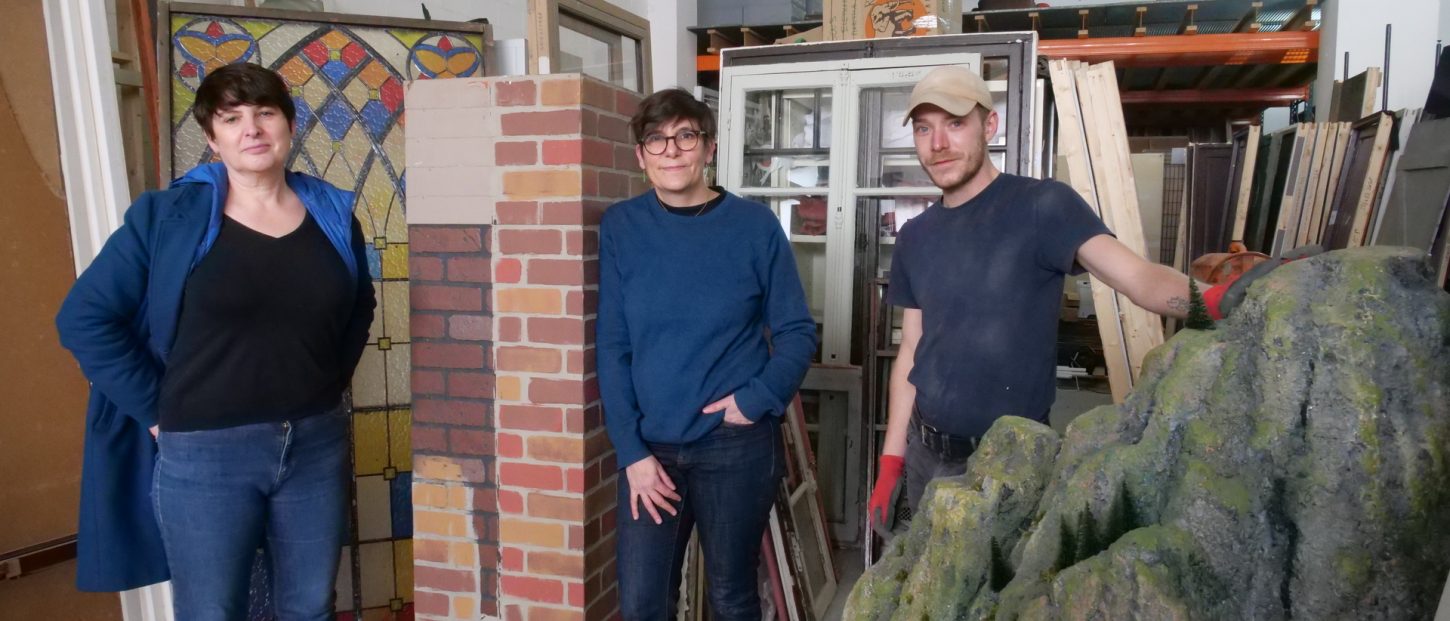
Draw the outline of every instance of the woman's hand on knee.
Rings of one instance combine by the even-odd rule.
[[[626,467],[626,474],[630,491],[629,499],[632,519],[639,520],[639,507],[642,503],[646,511],[656,524],[663,523],[656,507],[664,510],[673,516],[678,512],[669,500],[680,501],[681,497],[675,491],[675,486],[656,458],[651,455]]]

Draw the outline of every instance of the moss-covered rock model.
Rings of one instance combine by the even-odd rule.
[[[1047,427],[1019,418],[1002,418],[991,428],[963,476],[934,481],[913,524],[859,580],[845,608],[847,619],[949,620],[962,619],[1425,619],[1432,616],[1450,565],[1450,296],[1434,288],[1426,262],[1406,249],[1368,248],[1335,252],[1285,265],[1253,284],[1243,305],[1213,331],[1184,331],[1150,354],[1138,386],[1123,405],[1100,407],[1075,419],[1062,440]]]

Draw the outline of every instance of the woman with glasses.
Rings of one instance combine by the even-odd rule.
[[[654,189],[609,207],[600,226],[600,297],[597,330],[597,363],[607,429],[625,476],[618,482],[617,567],[622,615],[626,620],[660,620],[674,617],[684,555],[692,528],[699,530],[713,616],[722,620],[761,618],[756,575],[761,540],[785,466],[779,423],[803,378],[816,347],[816,334],[786,235],[770,208],[707,185],[703,169],[713,159],[715,120],[709,108],[684,91],[672,88],[645,98],[631,121],[638,161]]]

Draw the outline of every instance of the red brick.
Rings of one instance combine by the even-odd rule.
[[[492,488],[483,488],[481,487],[474,490],[474,498],[473,509],[477,511],[487,511],[495,514],[498,510],[497,490]],[[480,556],[483,560],[484,566],[489,566],[495,564],[487,562],[491,555],[496,555],[496,551],[490,546],[481,546],[479,552]]]
[[[538,153],[537,143],[532,141],[524,141],[520,142],[495,142],[495,166],[533,165],[537,163]]]
[[[639,170],[639,154],[634,146],[617,144],[614,148],[614,168],[633,172]]]
[[[491,267],[490,260],[485,257],[452,257],[447,262],[447,277],[450,282],[475,283],[487,283],[491,281]]]
[[[565,490],[572,493],[582,493],[586,490],[584,472],[582,467],[568,468],[564,471],[565,482]]]
[[[562,201],[541,204],[541,214],[540,223],[547,225],[583,225],[586,217],[583,203],[579,201]]]
[[[500,317],[495,320],[498,333],[498,342],[503,343],[514,343],[522,341],[522,318],[518,317]]]
[[[420,225],[410,227],[409,234],[410,251],[417,253],[440,252],[445,253],[478,252],[484,249],[483,235],[480,227],[452,226],[429,226]]]
[[[616,92],[615,112],[626,117],[632,117],[637,110],[640,99],[637,95],[622,90]]]
[[[573,464],[583,463],[584,449],[582,439],[576,436],[536,435],[526,438],[529,457],[535,461],[556,463]]]
[[[449,543],[444,541],[433,540],[422,538],[415,538],[413,546],[414,558],[417,560],[439,563],[447,563],[449,556]]]
[[[575,553],[564,553],[548,551],[530,551],[528,555],[528,570],[530,574],[539,575],[558,576],[571,579],[582,579],[585,569],[584,564],[585,560],[583,556]],[[582,590],[582,584],[578,585]]]
[[[552,403],[574,405],[585,405],[598,399],[598,392],[597,385],[594,380],[562,380],[535,378],[529,382],[529,400],[535,403]]]
[[[438,371],[414,368],[411,372],[411,386],[413,395],[442,395],[445,391],[444,373]]]
[[[492,320],[490,316],[476,315],[453,315],[448,318],[448,333],[451,338],[460,340],[473,341],[487,341],[492,339]]]
[[[448,343],[426,343],[421,342],[412,344],[412,361],[415,366],[437,368],[482,369],[486,367],[486,349],[483,345]]]
[[[600,114],[595,128],[594,135],[612,141],[620,143],[630,143],[630,131],[627,121],[621,118],[610,115]]]
[[[410,317],[410,333],[413,338],[442,338],[445,334],[445,323],[443,315],[429,315],[414,312]]]
[[[582,139],[569,139],[567,140],[550,140],[542,142],[543,163],[547,165],[562,165],[581,164],[583,156],[583,150]]]
[[[563,583],[557,580],[549,580],[523,576],[503,575],[500,581],[501,590],[505,595],[542,603],[553,603],[557,604],[563,602]]]
[[[567,345],[581,345],[585,342],[586,334],[592,332],[593,327],[592,323],[579,318],[562,318],[530,317],[527,322],[530,341],[536,343]]]
[[[415,451],[434,452],[443,452],[447,451],[446,429],[429,425],[418,424],[416,417],[410,433],[412,446]]]
[[[524,440],[520,435],[501,432],[496,434],[496,452],[497,456],[505,458],[522,458],[524,454]]]
[[[505,461],[498,464],[498,477],[500,486],[517,487],[540,490],[560,490],[564,488],[564,473],[559,467],[509,462]]]
[[[526,570],[525,552],[519,548],[509,547],[504,547],[501,551],[501,566],[504,571],[522,572]]]
[[[566,254],[574,256],[590,256],[599,254],[598,232],[583,230],[570,230],[565,233],[566,247]]]
[[[583,408],[567,408],[564,410],[565,428],[565,432],[573,434],[583,433],[585,429],[584,422],[585,416]]]
[[[562,248],[562,237],[559,230],[504,230],[499,232],[499,251],[506,255],[529,254],[558,254]]]
[[[414,281],[443,281],[443,263],[440,258],[414,255],[409,257],[410,278]]]
[[[439,593],[420,590],[416,590],[414,594],[414,613],[418,615],[429,615],[447,618],[450,614],[450,596],[445,593]],[[415,580],[416,586],[426,588],[431,586]]]
[[[522,607],[517,605],[510,605],[505,608],[505,621],[524,621],[525,617]]]
[[[611,168],[615,165],[614,150],[614,145],[609,142],[593,139],[586,139],[583,143],[582,163],[586,165],[600,166],[606,168]]]
[[[567,595],[567,602],[571,607],[582,608],[585,604],[585,593],[586,589],[584,584],[580,583],[571,583],[567,585],[568,590]]]
[[[473,372],[454,371],[449,374],[447,384],[447,394],[454,397],[473,398],[490,398],[494,397],[495,377],[492,373],[482,372],[477,373]],[[415,379],[414,391],[416,394],[417,390]]]
[[[510,259],[499,259],[495,265],[494,270],[495,270],[494,277],[496,283],[507,284],[513,284],[522,282],[522,262],[517,259]]]
[[[496,103],[500,106],[523,106],[534,105],[536,101],[536,89],[533,81],[525,80],[518,81],[504,81],[495,83]]]
[[[557,285],[574,285],[597,284],[597,270],[592,270],[593,282],[590,281],[590,274],[585,270],[582,261],[571,259],[530,259],[527,264],[528,284]]]
[[[581,172],[581,195],[586,196],[598,196],[598,172],[592,169],[586,169]]]
[[[597,300],[598,296],[596,291],[585,291],[573,290],[566,293],[565,300],[565,314],[574,317],[583,317],[587,314],[592,315],[597,313],[598,304]]]
[[[471,593],[476,586],[474,582],[475,578],[471,571],[449,569],[426,566],[414,566],[414,576],[416,585],[423,588],[427,588],[458,593]]]
[[[577,375],[585,375],[594,373],[596,370],[594,351],[587,351],[572,349],[566,352],[566,365],[565,369],[566,373]]]
[[[482,426],[487,423],[489,412],[487,405],[479,403],[466,401],[439,399],[416,399],[413,405],[413,418],[418,421],[458,425]]]
[[[581,86],[581,103],[586,106],[598,109],[604,112],[613,112],[615,104],[615,89],[606,83],[588,79],[584,79]]]
[[[436,285],[413,285],[410,289],[411,308],[419,310],[468,311],[478,311],[483,309],[483,297],[481,288],[471,286],[467,287]]]
[[[588,605],[585,611],[585,617],[586,621],[614,620],[619,618],[618,601],[618,588],[611,588]]]
[[[510,225],[532,225],[538,223],[538,210],[539,204],[535,201],[500,201],[495,204],[496,215],[499,224]]]
[[[497,508],[500,513],[519,514],[524,513],[524,498],[522,493],[510,490],[498,490],[497,494],[498,502]]]
[[[577,134],[581,133],[582,116],[579,110],[558,110],[542,112],[523,112],[507,113],[501,116],[501,126],[504,136],[557,135]]]
[[[499,405],[498,428],[519,431],[536,431],[563,432],[562,417],[562,411],[556,408],[527,405]]]
[[[534,373],[558,373],[562,366],[561,350],[553,349],[513,346],[501,346],[496,349],[497,368],[501,371],[508,371]]]
[[[603,197],[615,200],[622,200],[631,196],[628,176],[622,173],[608,172],[600,172],[599,177],[599,194]]]
[[[449,435],[450,449],[452,453],[471,455],[493,455],[494,451],[492,434],[481,429],[475,428],[471,429],[449,429]]]

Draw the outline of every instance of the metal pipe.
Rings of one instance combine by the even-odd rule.
[[[1391,50],[1392,24],[1386,24],[1385,29],[1385,37],[1384,60],[1382,87],[1382,103],[1381,110],[1389,110],[1388,97],[1390,88],[1390,66]]]

